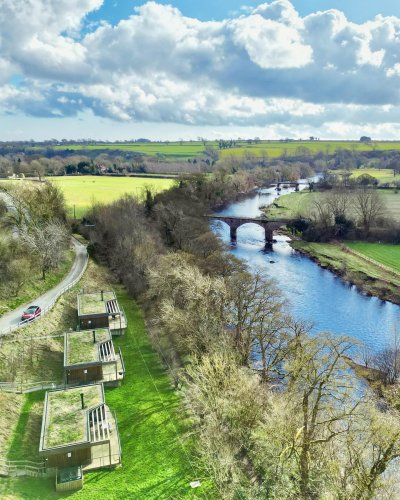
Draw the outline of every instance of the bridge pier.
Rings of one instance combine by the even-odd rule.
[[[272,245],[274,241],[273,234],[273,230],[268,230],[270,229],[265,228],[265,239],[266,245],[271,246],[273,246]]]
[[[237,239],[237,228],[235,227],[230,226],[230,238],[232,243],[236,243]]]

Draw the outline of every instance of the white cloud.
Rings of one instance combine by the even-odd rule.
[[[3,0],[0,4],[0,86],[0,110],[9,113],[20,112],[37,116],[71,116],[89,112],[119,121],[170,122],[201,126],[276,126],[276,130],[291,131],[290,135],[306,135],[299,132],[319,127],[333,134],[346,122],[355,130],[368,124],[395,123],[399,120],[400,90],[397,79],[400,75],[400,18],[379,16],[365,24],[350,23],[338,10],[317,12],[302,19],[288,0],[276,0],[245,11],[234,18],[218,22],[204,22],[183,16],[176,8],[149,2],[136,9],[133,15],[113,26],[103,22],[92,26],[86,35],[81,29],[86,15],[101,6],[103,0]],[[21,75],[24,81],[13,86],[9,80],[13,74]]]
[[[232,22],[230,26],[233,31],[233,38],[237,45],[242,46],[247,52],[252,62],[264,69],[295,68],[303,67],[312,62],[312,48],[302,42],[301,35],[299,31],[285,23],[267,19],[258,14],[249,15]]]

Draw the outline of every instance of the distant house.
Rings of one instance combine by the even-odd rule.
[[[102,291],[93,293],[80,293],[77,298],[78,306],[78,317],[79,329],[84,330],[103,328],[109,328],[112,335],[122,335],[125,331],[127,326],[127,322],[125,314],[123,310],[119,305],[114,291]]]
[[[67,385],[87,384],[93,382],[103,382],[108,385],[118,385],[123,378],[125,370],[121,351],[116,353],[114,347],[111,334],[108,328],[64,333],[64,378]]]
[[[112,467],[121,463],[121,449],[116,418],[105,403],[103,384],[94,384],[85,386],[46,392],[42,423],[39,451],[40,455],[45,459],[47,467],[67,468],[81,466],[86,471],[104,467]]]

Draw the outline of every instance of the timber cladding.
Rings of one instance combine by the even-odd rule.
[[[66,375],[67,383],[73,383],[77,382],[81,383],[88,383],[94,381],[99,381],[103,379],[103,369],[101,365],[95,365],[97,366],[73,367],[68,367],[66,370]]]
[[[109,320],[108,315],[104,316],[100,316],[80,317],[79,320],[79,325],[81,329],[85,330],[95,328],[93,329],[102,328],[108,328],[109,324]]]
[[[84,448],[74,449],[59,451],[55,453],[51,454],[47,454],[46,458],[46,462],[48,467],[65,467],[76,466],[81,465],[90,461],[91,459],[91,446],[89,445]]]

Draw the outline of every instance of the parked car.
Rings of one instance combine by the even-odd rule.
[[[31,305],[24,311],[21,317],[21,320],[24,321],[34,320],[36,318],[41,315],[42,310],[39,306]]]

